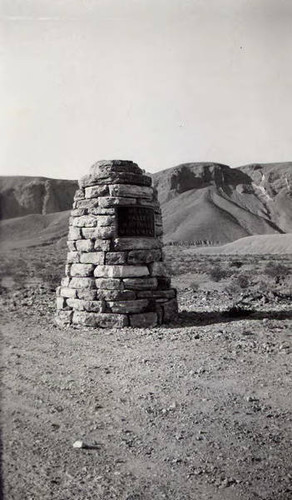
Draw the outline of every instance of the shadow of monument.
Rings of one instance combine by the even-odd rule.
[[[172,323],[169,327],[176,328],[180,327],[203,326],[221,323],[229,323],[244,320],[244,319],[251,320],[259,320],[268,319],[281,320],[292,319],[292,310],[280,311],[275,310],[265,311],[257,311],[249,309],[238,310],[236,309],[232,309],[220,312],[209,312],[181,311],[176,322]]]

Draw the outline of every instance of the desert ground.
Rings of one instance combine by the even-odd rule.
[[[87,500],[91,499],[148,500],[158,499],[181,500],[287,500],[292,498],[291,397],[291,296],[292,255],[202,255],[190,247],[166,247],[166,259],[179,300],[179,317],[175,323],[151,329],[96,330],[83,328],[60,329],[54,324],[55,298],[54,290],[63,274],[66,251],[64,246],[53,244],[41,247],[19,248],[1,254],[1,297],[2,445],[2,492],[5,500]]]

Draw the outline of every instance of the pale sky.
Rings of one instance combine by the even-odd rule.
[[[253,162],[292,161],[292,0],[1,0],[0,15],[1,50],[0,175],[41,175],[51,177],[74,179],[84,175],[96,160],[115,158],[135,160],[142,169],[154,172],[185,162],[212,161],[237,166]]]

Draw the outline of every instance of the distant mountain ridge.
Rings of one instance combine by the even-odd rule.
[[[42,177],[16,176],[2,176],[0,179],[0,218],[5,219],[23,216],[30,214],[41,214],[43,215],[71,209],[75,191],[78,187],[77,181],[53,179]]]
[[[217,163],[206,163],[187,163],[152,174],[153,185],[157,188],[163,214],[165,241],[222,244],[255,234],[271,234],[292,233],[292,162],[268,164],[253,164],[235,168]],[[57,225],[54,224],[54,216],[46,217],[49,214],[71,210],[74,193],[77,188],[77,181],[52,179],[41,177],[0,177],[0,207],[2,219],[6,219],[1,222],[1,237],[13,240],[17,225],[25,224],[25,240],[29,242],[29,227],[38,227],[42,224],[42,239],[48,241],[53,233],[56,240],[59,230],[61,238],[66,232],[68,213],[61,216],[56,214]],[[22,228],[19,232],[19,240],[24,234]],[[39,214],[35,222],[33,214]],[[42,223],[40,216],[45,217]],[[20,221],[26,215],[25,221]]]

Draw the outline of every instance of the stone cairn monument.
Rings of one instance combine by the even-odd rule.
[[[151,186],[152,180],[134,163],[130,161],[113,160],[99,162],[92,166],[89,175],[84,176],[79,183],[80,188],[76,193],[69,223],[67,264],[65,270],[65,276],[57,290],[57,323],[62,326],[73,324],[94,327],[150,327],[171,321],[177,317],[176,290],[172,288],[163,262],[162,243],[162,218],[156,190]]]

